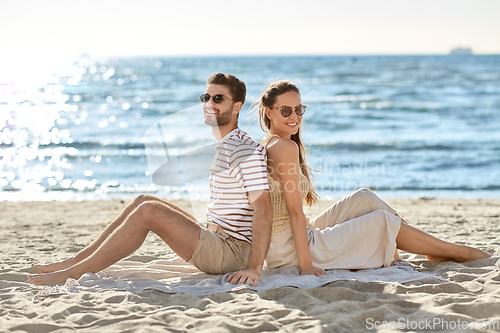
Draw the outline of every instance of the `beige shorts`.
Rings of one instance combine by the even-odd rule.
[[[204,272],[211,274],[223,274],[244,269],[247,267],[251,246],[248,242],[242,241],[230,236],[224,232],[222,228],[211,225],[206,229],[201,226],[199,240],[192,257],[188,262]]]

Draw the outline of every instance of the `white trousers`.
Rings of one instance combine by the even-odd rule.
[[[397,212],[370,190],[366,188],[362,188],[338,201],[311,221],[315,228],[308,228],[308,235],[309,249],[313,265],[325,269],[363,269],[389,266],[393,260],[396,249],[396,239],[401,226],[401,218],[396,216]],[[271,240],[269,251],[266,258],[267,268],[294,267],[300,267],[293,242],[291,229],[286,229],[274,235]]]

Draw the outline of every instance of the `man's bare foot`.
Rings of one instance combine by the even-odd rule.
[[[70,258],[65,260],[53,263],[48,264],[40,265],[33,264],[31,267],[36,270],[42,273],[49,273],[66,269],[78,263],[75,258]]]
[[[68,278],[74,278],[76,279],[80,277],[73,276],[72,272],[68,269],[63,270],[49,273],[39,274],[29,274],[28,277],[29,281],[38,286],[43,285],[54,285],[62,283],[65,283]]]

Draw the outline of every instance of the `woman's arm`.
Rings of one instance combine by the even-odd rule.
[[[294,141],[286,139],[279,139],[267,147],[268,158],[268,162],[272,170],[272,175],[277,177],[281,184],[287,209],[290,217],[292,236],[300,266],[301,274],[305,275],[312,274],[319,275],[326,274],[324,270],[313,266],[309,251],[306,219],[303,210],[300,176],[301,172],[299,164],[299,150],[297,145]]]

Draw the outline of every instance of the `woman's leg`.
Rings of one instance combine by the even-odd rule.
[[[397,237],[396,238],[397,248],[412,253],[426,255],[428,260],[436,262],[447,261],[452,260],[456,262],[463,262],[486,258],[492,256],[488,253],[468,246],[455,244],[444,241],[430,235],[422,231],[404,223],[401,223],[401,227]]]
[[[76,264],[64,269],[49,273],[29,275],[28,279],[36,285],[55,284],[65,282],[67,278],[79,279],[86,272],[96,273],[129,255],[139,248],[144,241],[149,231],[155,232],[181,257],[186,261],[190,260],[199,239],[200,228],[194,218],[189,218],[168,206],[160,202],[147,201],[135,209],[116,230],[110,234],[98,249],[85,259]]]
[[[164,204],[184,215],[188,218],[192,218],[192,216],[178,207],[168,202],[150,195],[139,195],[129,204],[115,220],[108,224],[108,225],[100,235],[90,244],[74,256],[65,260],[53,263],[42,265],[32,265],[32,268],[42,273],[47,273],[65,269],[70,267],[80,262],[88,257],[98,249],[104,242],[126,219],[140,204],[149,201],[159,202]]]
[[[311,222],[315,227],[321,230],[335,225],[381,209],[387,211],[400,218],[403,223],[407,223],[404,219],[399,216],[398,212],[389,205],[368,188],[362,188],[343,198],[335,203],[316,217]],[[394,255],[393,264],[399,257],[399,252],[397,248]]]
[[[326,269],[359,269],[374,268],[390,266],[393,261],[397,246],[396,239],[402,223],[400,218],[384,210],[377,210],[325,229],[315,229],[311,230],[309,249],[313,265]]]
[[[397,211],[390,206],[384,201],[377,196],[374,192],[367,188],[362,188],[336,202],[311,221],[315,226],[321,230],[372,212],[381,209],[399,217]],[[402,219],[403,222],[407,222]]]

